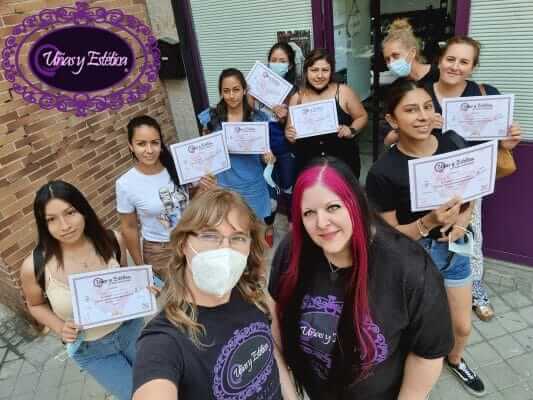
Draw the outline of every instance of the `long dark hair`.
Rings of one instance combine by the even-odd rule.
[[[284,77],[285,80],[294,85],[296,79],[295,56],[295,52],[289,44],[285,42],[279,42],[274,44],[269,51],[267,59],[269,63],[273,52],[278,49],[282,50],[286,55],[288,59],[289,63],[289,69],[287,73]]]
[[[176,186],[180,186],[179,180],[175,165],[173,161],[172,156],[165,144],[159,123],[153,118],[146,115],[136,117],[129,121],[127,126],[128,136],[128,141],[132,146],[132,142],[135,131],[135,129],[143,125],[154,128],[159,134],[161,145],[161,152],[159,158],[160,162],[166,169],[172,180]],[[135,155],[132,152],[132,156],[136,159]]]
[[[85,223],[84,234],[92,243],[96,251],[107,263],[115,254],[114,240],[102,225],[96,214],[85,197],[76,187],[69,183],[59,180],[52,181],[44,185],[37,191],[33,205],[38,235],[38,240],[37,245],[33,252],[43,256],[43,261],[34,265],[36,278],[41,287],[44,289],[44,267],[53,255],[58,263],[58,268],[63,268],[63,254],[59,241],[52,236],[49,231],[45,213],[45,208],[49,201],[53,199],[60,199],[74,207],[83,216]]]
[[[353,232],[350,246],[353,257],[353,268],[346,283],[346,297],[345,306],[338,333],[340,341],[345,346],[356,339],[356,344],[359,351],[359,361],[352,359],[352,346],[347,346],[345,358],[351,367],[345,371],[339,366],[333,373],[339,379],[353,381],[364,376],[376,362],[377,351],[372,329],[372,317],[369,305],[369,257],[372,238],[372,228],[376,220],[376,216],[369,206],[365,195],[356,178],[347,165],[341,161],[332,157],[313,159],[300,174],[295,184],[292,200],[293,227],[291,237],[290,259],[288,269],[282,276],[279,291],[277,310],[284,339],[284,348],[287,352],[287,359],[299,378],[307,373],[304,366],[298,367],[294,365],[302,364],[294,344],[289,342],[297,338],[297,328],[294,324],[299,319],[300,305],[305,290],[304,283],[312,275],[311,271],[321,250],[311,239],[303,227],[301,204],[303,193],[308,188],[320,183],[339,196],[343,201],[350,215]],[[353,372],[352,368],[357,369],[357,373]],[[286,337],[290,338],[285,344]]]
[[[219,93],[221,98],[215,109],[216,117],[213,122],[215,123],[223,122],[227,122],[227,106],[222,96],[222,88],[223,80],[229,77],[234,77],[238,80],[242,87],[245,92],[247,89],[247,83],[244,76],[240,70],[233,68],[223,69],[219,77],[218,86]],[[253,111],[252,107],[249,104],[245,95],[243,98],[243,121],[249,121],[252,119]]]

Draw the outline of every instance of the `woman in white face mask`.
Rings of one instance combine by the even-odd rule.
[[[388,30],[387,35],[382,42],[383,54],[387,67],[392,73],[398,77],[407,77],[412,80],[417,81],[424,85],[430,85],[439,80],[439,70],[437,66],[432,64],[427,64],[421,54],[421,50],[419,40],[414,36],[413,29],[411,25],[406,18],[393,20]],[[398,133],[391,129],[386,135],[384,141],[387,146],[397,142],[398,138]]]
[[[263,290],[265,270],[263,262],[265,245],[262,234],[263,226],[240,196],[233,192],[217,189],[201,194],[191,202],[172,234],[171,241],[175,254],[169,266],[165,309],[147,325],[138,342],[138,355],[134,370],[134,400],[154,399],[175,400],[179,396],[180,400],[195,399],[243,398],[250,399],[296,399],[296,393],[271,332],[271,324],[277,324],[273,320],[272,301]]]

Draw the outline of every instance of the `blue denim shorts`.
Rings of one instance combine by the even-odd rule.
[[[431,257],[444,279],[444,283],[446,287],[463,287],[471,284],[472,278],[472,273],[471,269],[470,258],[465,256],[448,251],[448,242],[440,242],[436,240],[428,238],[419,239],[419,243],[421,244]],[[461,238],[456,243],[462,243],[465,239]]]
[[[97,340],[82,343],[76,353],[73,354],[72,358],[81,368],[94,377],[99,384],[103,386],[105,390],[111,393],[119,400],[130,400],[132,395],[133,365],[135,360],[136,346],[136,341],[144,325],[144,321],[141,317],[133,320],[125,321],[116,330]]]

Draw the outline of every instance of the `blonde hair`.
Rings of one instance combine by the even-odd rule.
[[[387,35],[384,39],[382,43],[382,47],[383,49],[388,42],[398,41],[407,49],[416,48],[416,54],[415,59],[419,62],[424,62],[424,58],[421,54],[421,47],[419,39],[415,37],[412,26],[409,22],[407,18],[398,18],[393,21],[388,28]]]
[[[186,283],[185,274],[187,263],[183,249],[190,234],[209,227],[215,227],[227,220],[229,212],[236,210],[240,220],[249,231],[251,238],[250,253],[248,257],[247,266],[236,287],[246,301],[256,306],[270,318],[264,292],[265,282],[265,275],[264,260],[265,244],[263,232],[264,227],[244,200],[236,193],[221,189],[214,189],[197,195],[185,210],[180,221],[171,235],[171,245],[174,251],[174,256],[167,266],[167,273],[168,277],[164,291],[166,317],[179,329],[186,333],[194,344],[200,347],[206,344],[200,342],[200,337],[205,334],[205,327],[197,321],[198,313],[196,304],[187,300],[194,298]]]

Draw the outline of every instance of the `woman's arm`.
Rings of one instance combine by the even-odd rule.
[[[413,353],[409,353],[405,362],[403,379],[398,398],[398,400],[425,400],[427,396],[438,379],[442,370],[443,358],[431,359],[426,359],[418,356]]]
[[[287,117],[287,119],[285,127],[285,136],[287,140],[291,143],[294,143],[296,140],[296,131],[293,125],[290,116],[290,112]],[[292,106],[297,105],[299,98],[299,93],[296,93],[290,98],[289,103],[289,107]]]
[[[133,395],[132,400],[150,400],[154,399],[163,400],[178,400],[178,396],[177,389],[174,383],[169,380],[165,379],[154,379],[144,384],[137,389]]]
[[[467,228],[471,221],[474,204],[472,200],[468,204],[468,208],[457,216],[457,218],[453,225],[445,228],[449,228],[445,230],[448,230],[451,226],[451,229],[447,236],[445,236],[438,241],[450,241],[454,242],[464,236]]]
[[[127,257],[127,249],[125,241],[123,235],[118,231],[113,230],[113,232],[116,238],[120,248],[121,255],[121,259],[119,260],[118,260],[121,266],[126,266],[128,262]]]
[[[77,328],[72,321],[66,322],[54,313],[46,300],[42,290],[36,279],[32,257],[30,255],[23,263],[21,267],[21,283],[27,306],[31,315],[40,323],[54,331],[64,342],[71,342],[75,340],[77,336]]]
[[[430,212],[412,223],[400,225],[396,215],[396,210],[381,213],[381,215],[387,223],[406,235],[415,240],[417,240],[423,237],[422,233],[427,234],[435,227],[442,226],[442,231],[446,232],[452,225],[456,223],[458,218],[461,204],[461,198],[455,197],[437,209]]]
[[[125,242],[127,248],[133,260],[136,265],[141,265],[143,261],[140,244],[140,238],[138,224],[137,215],[134,211],[133,213],[124,214],[120,213],[120,226],[121,232]]]
[[[354,128],[359,131],[367,125],[368,121],[368,115],[359,97],[349,86],[345,85],[341,85],[340,89],[341,93],[341,98],[343,101],[344,109],[350,114],[353,119],[353,121],[350,127]]]
[[[511,126],[508,131],[508,136],[499,142],[499,146],[505,149],[510,150],[514,149],[520,142],[522,138],[521,134],[522,132],[521,128],[519,124],[513,121]]]

